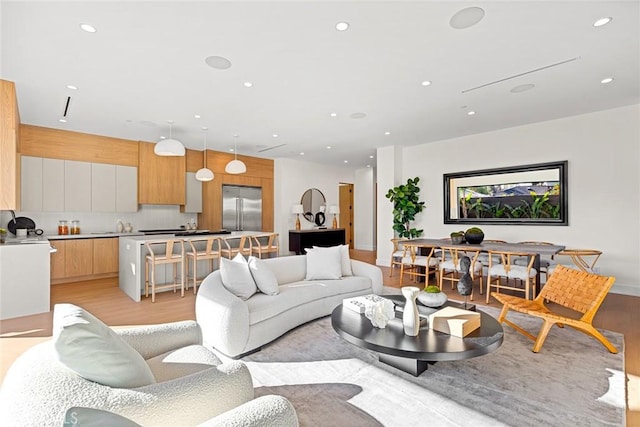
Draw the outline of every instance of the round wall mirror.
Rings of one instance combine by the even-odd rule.
[[[326,200],[322,192],[316,188],[312,188],[305,191],[302,196],[301,201],[304,211],[303,216],[310,222],[315,222],[319,226],[324,224],[324,211],[326,204]],[[317,214],[322,213],[322,216]]]

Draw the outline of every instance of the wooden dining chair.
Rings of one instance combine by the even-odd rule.
[[[145,244],[148,253],[145,258],[145,296],[148,297],[150,286],[152,302],[155,302],[155,294],[157,290],[172,289],[175,293],[179,285],[181,292],[181,297],[184,297],[185,281],[185,252],[184,241],[181,239],[169,239],[171,240],[146,241]],[[156,283],[156,268],[160,265],[169,265],[173,265],[173,281],[170,283],[160,284]],[[178,284],[178,272],[180,277],[180,281]]]
[[[439,248],[440,252],[440,257],[438,267],[438,284],[441,291],[445,280],[451,282],[451,287],[453,290],[455,285],[460,279],[461,274],[460,259],[464,256],[468,256],[472,262],[469,270],[472,280],[479,280],[480,295],[483,293],[483,265],[477,260],[480,254],[480,250],[470,250],[451,247],[443,246]],[[473,301],[473,291],[469,299]]]
[[[558,253],[558,256],[569,256],[573,263],[574,266],[564,265],[568,267],[574,267],[581,271],[597,274],[595,268],[597,262],[602,254],[602,251],[591,249],[564,249]],[[554,269],[550,268],[548,275],[552,275]]]
[[[229,236],[221,238],[221,243],[220,252],[221,256],[231,259],[235,257],[239,252],[246,256],[251,256],[251,243],[250,239],[248,235],[242,235],[240,236]]]
[[[402,264],[402,258],[404,254],[404,249],[403,242],[409,239],[406,238],[392,238],[391,241],[393,245],[393,248],[391,256],[389,277],[392,277],[394,267],[396,266],[400,267]]]
[[[251,254],[261,258],[265,255],[269,257],[274,253],[276,257],[279,256],[279,244],[278,239],[279,235],[276,233],[267,233],[269,234],[249,236],[251,243],[250,248]]]
[[[553,254],[551,257],[540,256],[539,266],[540,274],[545,274],[545,283],[548,279],[548,272],[550,267],[555,263]],[[554,245],[553,243],[542,241],[522,241],[517,244],[536,245],[542,245],[547,246]],[[529,261],[527,257],[522,257],[524,258],[516,259],[515,263],[518,265],[527,265]]]
[[[558,264],[555,270],[535,300],[529,300],[514,296],[502,294],[495,294],[494,297],[504,305],[497,321],[507,324],[528,338],[534,341],[533,352],[539,352],[552,326],[556,325],[562,328],[566,325],[592,336],[602,343],[611,353],[619,352],[592,324],[593,319],[613,284],[616,278],[602,276],[569,268]],[[543,323],[537,337],[507,319],[507,313],[511,310],[541,318]],[[546,300],[572,310],[581,314],[580,318],[570,317],[555,310],[545,304]]]
[[[535,254],[529,254],[521,252],[503,251],[489,251],[489,264],[487,276],[487,283],[486,302],[489,303],[492,289],[493,287],[498,294],[503,289],[507,289],[513,291],[524,292],[526,299],[535,298],[537,284],[536,280],[537,272],[533,266],[535,259]],[[526,266],[516,265],[515,259],[527,257],[528,261]],[[495,257],[499,258],[499,263],[494,262]],[[522,287],[518,286],[520,282],[524,285]]]
[[[400,285],[403,285],[403,279],[405,274],[409,276],[413,281],[420,277],[424,277],[424,286],[427,286],[429,282],[429,276],[432,274],[438,274],[439,259],[434,255],[436,247],[423,247],[405,242],[401,260]],[[420,252],[426,252],[426,255],[420,254]]]
[[[192,239],[188,241],[190,247],[190,251],[186,253],[187,261],[187,272],[186,289],[188,289],[190,281],[193,285],[194,295],[196,292],[198,283],[200,283],[202,279],[198,279],[197,269],[199,261],[208,261],[207,273],[214,272],[216,260],[219,264],[221,255],[220,248],[221,245],[220,238],[214,237],[206,237],[208,238]],[[192,270],[191,275],[189,274],[189,270]]]

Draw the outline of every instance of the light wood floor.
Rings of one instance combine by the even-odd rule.
[[[97,280],[52,286],[51,304],[66,302],[78,304],[111,326],[161,323],[195,318],[194,307],[195,296],[191,290],[185,293],[184,298],[170,292],[159,293],[156,297],[156,302],[152,304],[150,299],[144,299],[139,303],[134,302],[118,289],[117,279],[103,279]],[[625,337],[625,371],[629,379],[627,384],[629,407],[627,411],[627,427],[640,427],[640,298],[609,293],[594,321],[595,327],[623,333]],[[51,337],[52,312],[42,314],[0,321],[0,381],[15,358],[28,348]],[[394,269],[393,276],[389,278],[389,269],[382,267],[385,285],[399,287],[399,271]],[[363,251],[352,251],[351,257],[374,264],[376,256],[375,252]],[[484,297],[477,295],[474,302],[484,306]],[[456,291],[445,289],[454,299],[460,299]],[[489,305],[496,307],[500,304],[494,300]]]

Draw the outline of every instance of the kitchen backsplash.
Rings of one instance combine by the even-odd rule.
[[[123,224],[131,223],[134,231],[142,229],[177,228],[194,220],[197,225],[197,213],[180,213],[179,206],[167,205],[140,205],[138,212],[132,213],[67,212],[39,212],[15,211],[16,217],[29,217],[35,222],[37,228],[43,229],[45,235],[56,235],[59,220],[79,220],[81,233],[85,234],[95,232],[116,231],[117,220],[121,220]],[[5,228],[11,219],[11,213],[3,210],[0,217],[0,227]]]

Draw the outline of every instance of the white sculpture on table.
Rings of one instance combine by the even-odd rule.
[[[381,328],[385,328],[389,321],[395,317],[394,305],[392,301],[388,299],[384,298],[380,298],[380,300],[372,304],[367,305],[365,309],[365,315],[371,322],[374,327]]]

